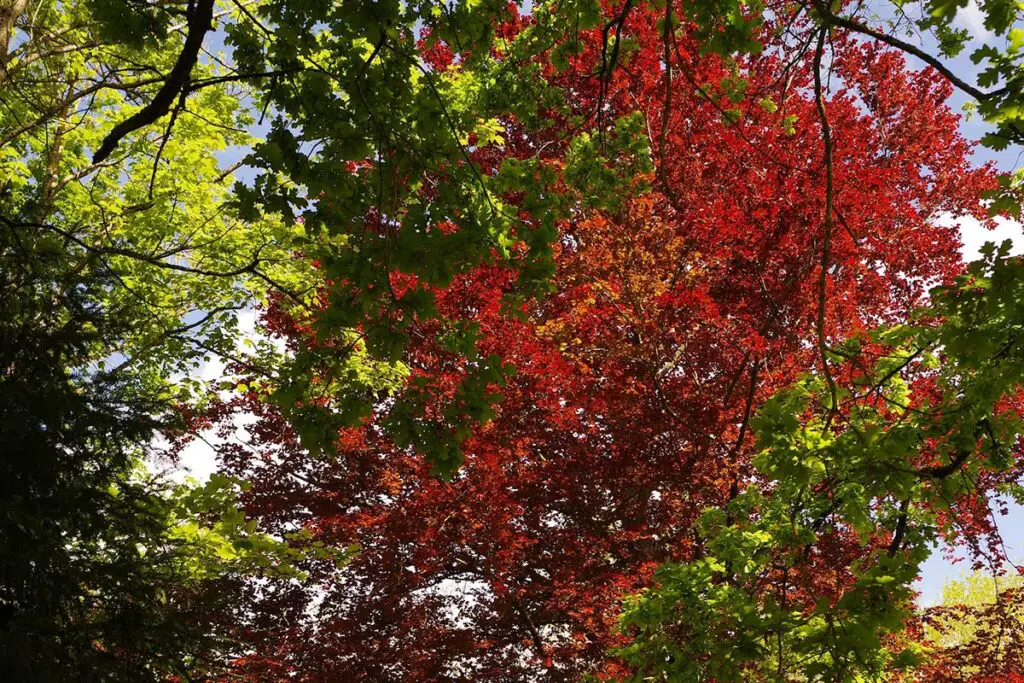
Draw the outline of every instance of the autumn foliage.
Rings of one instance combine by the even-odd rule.
[[[465,463],[449,482],[434,475],[430,462],[383,431],[393,400],[383,397],[360,426],[339,429],[331,457],[310,458],[280,411],[255,391],[218,403],[204,419],[230,433],[233,415],[255,414],[248,443],[221,446],[223,469],[254,484],[244,498],[246,510],[269,533],[312,532],[308,543],[360,549],[344,569],[322,559],[307,561],[308,582],[268,585],[257,597],[246,633],[254,652],[236,662],[238,674],[249,680],[472,681],[578,680],[581,675],[626,676],[629,668],[613,653],[631,637],[617,627],[624,597],[644,589],[662,563],[699,558],[704,550],[694,524],[704,510],[724,506],[751,479],[751,417],[768,397],[822,366],[818,330],[834,345],[882,324],[899,324],[927,300],[927,290],[962,273],[955,216],[986,218],[979,196],[995,182],[992,170],[970,164],[971,145],[957,133],[958,117],[945,106],[952,88],[933,71],[912,71],[900,54],[839,35],[832,40],[826,112],[834,149],[834,220],[826,227],[825,152],[809,54],[793,61],[766,27],[768,49],[741,62],[742,75],[686,38],[663,44],[664,16],[651,6],[630,12],[621,30],[630,38],[628,58],[606,78],[601,30],[592,30],[562,70],[544,66],[580,116],[596,110],[608,129],[590,140],[595,150],[615,143],[615,122],[638,116],[650,138],[647,166],[630,179],[630,192],[606,199],[604,210],[572,211],[558,224],[553,287],[546,297],[517,298],[519,272],[498,262],[457,274],[447,287],[430,286],[396,268],[389,276],[395,302],[424,292],[435,298],[438,318],[409,320],[406,391],[418,396],[425,420],[441,420],[467,374],[482,358],[515,370],[483,390],[494,395],[493,415],[465,436]],[[823,534],[791,577],[794,604],[843,594],[851,564],[892,540],[887,535],[863,544],[852,531],[838,528]],[[471,148],[485,174],[508,159],[540,158],[551,168],[569,167],[574,150],[562,133],[570,120],[538,130],[504,119],[504,139]],[[314,324],[272,304],[264,315],[265,330],[292,346],[345,353],[351,341],[319,334]],[[977,499],[958,501],[952,509],[977,540],[992,532],[983,485]],[[452,350],[446,321],[463,321],[479,333],[476,358]],[[439,73],[453,67],[454,46],[423,43],[424,55]],[[857,366],[833,357],[836,383],[856,382]],[[1016,661],[986,680],[1022,675]],[[555,189],[569,196],[578,191],[569,178]],[[812,36],[798,18],[785,29]],[[955,668],[927,680],[957,680]]]

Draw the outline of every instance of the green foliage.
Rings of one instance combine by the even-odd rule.
[[[769,399],[752,423],[757,435],[756,477],[723,509],[710,509],[699,524],[702,553],[692,561],[665,565],[655,576],[656,586],[628,600],[621,625],[634,639],[618,653],[643,676],[665,676],[673,680],[754,680],[783,671],[811,680],[866,680],[919,662],[921,647],[895,639],[913,614],[913,583],[939,532],[955,532],[951,516],[939,514],[953,501],[974,491],[982,474],[1003,472],[1014,464],[1009,448],[1024,434],[1024,426],[1016,412],[1000,409],[1001,400],[1015,395],[1024,377],[1024,262],[1007,256],[1009,245],[985,247],[985,256],[952,286],[933,290],[933,309],[921,312],[921,320],[942,322],[878,330],[871,341],[891,344],[894,352],[882,354],[856,394],[840,391],[841,406],[833,409],[824,380],[813,376]],[[856,533],[863,549],[852,568],[854,582],[839,594],[815,599],[799,591],[800,578],[816,571],[809,551],[827,536]],[[931,377],[939,393],[915,395],[903,377],[919,373]],[[933,353],[941,353],[942,365],[935,364]]]
[[[616,121],[613,135],[606,140],[597,136],[584,133],[572,140],[567,151],[565,165],[565,182],[580,195],[581,203],[594,209],[615,213],[622,210],[626,199],[634,193],[644,192],[644,176],[653,173],[653,164],[648,147],[649,141],[643,132],[646,124],[641,112],[636,112]]]
[[[119,319],[100,303],[117,283],[113,271],[79,254],[65,252],[63,243],[46,233],[19,234],[8,226],[0,234],[0,435],[4,505],[0,520],[0,672],[6,680],[162,680],[168,675],[193,676],[217,668],[231,647],[231,625],[219,619],[244,604],[247,578],[264,574],[295,576],[295,550],[254,530],[236,509],[233,484],[217,477],[201,488],[168,485],[148,474],[143,463],[156,429],[169,421],[165,398],[140,376],[107,374],[87,368],[97,348],[125,333],[131,319]]]
[[[92,154],[113,124],[139,110],[177,58],[180,16],[148,3],[37,3],[15,23],[29,38],[1,46],[5,52],[0,119],[0,439],[4,501],[0,525],[0,674],[6,680],[164,680],[167,676],[200,677],[223,666],[245,614],[230,624],[223,617],[243,608],[250,580],[263,575],[297,576],[295,544],[259,535],[240,514],[231,486],[218,479],[203,487],[173,486],[146,472],[157,432],[178,425],[178,405],[197,396],[195,381],[181,381],[214,355],[233,356],[239,343],[236,314],[273,291],[299,289],[308,279],[309,265],[293,258],[297,231],[270,215],[242,221],[232,195],[233,180],[218,160],[228,149],[253,145],[250,114],[239,104],[240,92],[225,85],[199,88],[155,126],[128,137],[105,163],[93,163]],[[193,75],[194,80],[217,76],[219,67],[203,63]],[[276,359],[264,348],[268,370]]]
[[[494,36],[495,23],[511,16],[504,2],[448,3],[348,3],[301,9],[265,2],[251,10],[261,21],[243,21],[228,28],[229,40],[249,69],[288,72],[287,85],[271,83],[262,93],[263,103],[277,113],[266,141],[256,146],[249,160],[259,171],[252,188],[236,187],[242,215],[253,217],[275,211],[304,232],[303,252],[321,263],[326,278],[337,285],[325,292],[326,311],[316,314],[316,334],[323,339],[352,339],[350,359],[304,348],[289,365],[272,397],[299,426],[304,445],[316,454],[330,448],[336,427],[363,419],[382,392],[394,396],[406,371],[402,365],[409,324],[438,316],[430,286],[445,286],[472,266],[498,258],[512,262],[522,270],[523,296],[540,290],[551,270],[554,212],[540,226],[525,222],[501,197],[508,192],[542,193],[535,175],[509,164],[488,175],[471,157],[473,149],[504,144],[502,117],[513,115],[523,122],[537,121],[539,108],[557,102],[557,93],[546,86],[528,57],[536,47],[537,36],[525,35],[510,43]],[[481,386],[500,377],[485,366],[472,371],[449,409],[446,424],[424,425],[415,388],[392,413],[393,434],[424,452],[441,472],[452,473],[461,459],[458,447],[468,427],[460,421],[488,415],[490,396]],[[416,25],[430,28],[429,43],[442,41],[472,51],[471,57],[441,72],[424,66],[417,55]],[[395,271],[415,276],[422,285],[398,298],[391,295],[390,276]],[[512,245],[525,242],[528,251],[512,261]],[[290,313],[306,320],[310,312],[289,306]],[[326,404],[312,399],[314,395],[331,397]],[[500,48],[508,57],[495,56],[490,47]],[[445,321],[446,326],[457,329],[460,321]]]
[[[169,385],[166,378],[190,373],[211,353],[232,354],[237,343],[236,314],[273,289],[300,289],[310,270],[292,257],[297,231],[270,216],[253,221],[241,221],[231,193],[234,182],[217,158],[228,149],[253,145],[253,136],[242,131],[253,122],[233,92],[224,87],[198,90],[181,111],[158,121],[159,128],[146,131],[128,140],[110,161],[93,165],[91,155],[113,122],[139,110],[129,97],[152,69],[168,69],[176,54],[173,42],[140,45],[105,44],[103,34],[79,6],[64,14],[56,8],[39,14],[51,24],[46,27],[70,43],[103,44],[105,60],[97,62],[87,50],[61,51],[52,56],[9,67],[18,80],[8,83],[7,106],[0,115],[0,134],[5,140],[0,175],[3,214],[23,243],[60,245],[90,268],[114,272],[115,286],[94,293],[96,302],[124,322],[117,342],[105,337],[88,359],[110,373],[130,371],[172,394],[186,388]],[[63,74],[63,83],[45,77],[55,70]],[[208,66],[196,78],[215,73]],[[26,129],[24,120],[37,122]]]

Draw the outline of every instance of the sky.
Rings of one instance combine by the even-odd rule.
[[[1013,220],[999,219],[996,230],[985,229],[976,220],[947,217],[960,225],[964,260],[969,261],[978,259],[980,247],[987,241],[999,243],[1007,239],[1014,243],[1013,253],[1024,253],[1024,226]],[[176,466],[163,463],[164,472],[172,479],[181,481],[187,478],[204,481],[216,470],[216,464],[210,444],[217,445],[217,439],[210,437],[207,442],[196,440],[183,451]],[[943,584],[953,578],[958,578],[966,569],[965,562],[951,561],[939,547],[924,565],[918,588],[921,594],[919,600],[922,605],[935,604],[940,597]],[[986,42],[993,42],[993,35],[983,26],[983,16],[973,0],[957,16],[956,23],[971,32],[971,41],[962,55],[945,63],[958,73],[972,75],[978,70],[969,60],[970,52]],[[997,520],[1013,562],[1024,562],[1024,508],[1011,503],[1009,514]],[[1011,148],[999,154],[978,146],[973,157],[977,163],[993,163],[1002,171],[1014,171],[1021,161],[1021,151]],[[960,125],[963,133],[969,140],[978,140],[988,130],[982,121],[965,117]],[[255,310],[242,312],[239,322],[243,337],[251,338],[257,335]],[[223,363],[215,359],[198,369],[202,379],[211,380],[221,377],[224,369]],[[957,91],[949,101],[954,110],[960,110],[968,98]],[[245,419],[236,423],[236,431],[232,438],[247,440]],[[241,150],[231,150],[224,160],[226,166],[240,158]],[[934,48],[934,43],[926,36],[920,41],[925,48]]]

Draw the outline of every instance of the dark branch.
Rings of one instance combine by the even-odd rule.
[[[828,422],[838,411],[838,397],[837,388],[828,363],[828,348],[825,329],[826,325],[827,284],[828,270],[831,264],[831,245],[833,226],[834,190],[834,169],[832,132],[825,105],[821,75],[823,50],[828,29],[824,27],[820,30],[813,65],[815,101],[821,124],[821,131],[824,148],[825,182],[824,229],[821,260],[821,271],[818,284],[818,307],[816,325],[818,347],[821,356],[822,370],[829,389],[831,401]]]
[[[947,67],[938,59],[912,44],[862,24],[850,18],[842,17],[832,13],[826,4],[820,0],[812,0],[813,5],[822,18],[823,23],[827,26],[837,26],[870,37],[918,58],[936,70],[957,88],[977,99],[982,101],[998,97],[1005,94],[1010,88],[1006,87],[990,92],[985,92],[963,80]]]
[[[908,517],[909,499],[904,499],[901,503],[900,508],[900,512],[891,542],[888,548],[888,556],[893,557],[901,548],[905,536],[908,523]]]
[[[123,138],[135,131],[150,125],[169,112],[176,98],[187,90],[192,70],[195,65],[206,34],[212,27],[214,0],[197,0],[196,4],[189,14],[187,25],[187,35],[181,52],[171,72],[150,103],[134,114],[114,127],[104,139],[94,155],[93,162],[98,163],[106,159],[113,151]]]

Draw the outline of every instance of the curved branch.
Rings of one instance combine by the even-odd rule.
[[[617,64],[621,46],[621,34],[626,20],[631,12],[633,0],[627,0],[621,12],[604,25],[602,32],[601,69],[599,76],[599,83],[600,87],[596,113],[599,139],[600,137],[602,150],[604,146],[604,131],[603,127],[604,107],[611,85],[612,74]],[[609,56],[608,45],[612,28],[615,32],[615,42]]]
[[[822,0],[812,0],[815,10],[821,15],[824,26],[837,26],[859,34],[865,35],[918,58],[936,70],[952,84],[959,89],[978,100],[986,100],[1001,96],[1010,89],[1005,87],[989,92],[985,92],[963,80],[947,67],[938,59],[914,45],[905,41],[872,28],[849,18],[835,15]]]
[[[196,63],[206,33],[212,28],[214,0],[198,0],[188,17],[186,38],[181,52],[172,70],[152,100],[140,110],[114,127],[103,140],[93,157],[93,163],[102,162],[111,154],[123,138],[135,131],[150,125],[169,112],[176,98],[187,90],[192,70]]]
[[[28,0],[10,0],[0,5],[0,84],[7,80],[8,72],[7,65],[12,55],[7,52],[13,33],[15,21],[28,8]]]
[[[895,530],[886,554],[890,557],[894,557],[897,552],[901,549],[906,533],[908,524],[908,515],[910,500],[905,498],[900,505],[900,510]]]

